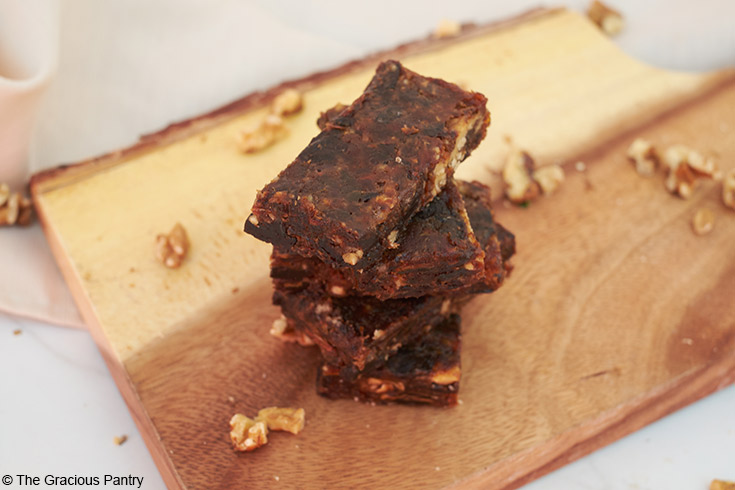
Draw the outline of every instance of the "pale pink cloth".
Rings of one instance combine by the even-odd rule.
[[[53,258],[40,226],[37,222],[30,228],[0,228],[0,310],[10,313],[64,326],[77,327],[85,327],[69,291]]]

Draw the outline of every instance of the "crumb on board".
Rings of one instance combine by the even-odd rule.
[[[271,112],[278,116],[289,116],[297,113],[301,111],[303,107],[303,97],[301,93],[293,88],[290,88],[285,90],[276,96],[271,104]]]
[[[735,482],[713,479],[710,485],[709,490],[735,490]]]
[[[434,36],[439,39],[443,39],[458,36],[461,32],[461,27],[460,23],[455,21],[446,19],[442,19],[437,26],[434,32]]]
[[[16,336],[20,335],[22,334],[22,330],[20,329],[17,329],[13,330],[13,335]]]
[[[587,15],[593,23],[595,23],[603,32],[609,36],[613,36],[618,34],[624,29],[624,19],[620,12],[597,0],[594,0],[588,8]]]
[[[289,132],[280,116],[275,114],[269,114],[254,128],[244,130],[239,133],[239,138],[238,142],[240,150],[244,153],[256,153],[269,147],[288,136]]]
[[[539,195],[541,190],[539,184],[532,179],[532,174],[535,167],[535,163],[533,159],[527,152],[516,149],[512,149],[507,158],[502,171],[503,180],[505,185],[505,194],[509,201],[518,204],[535,199]]]
[[[295,434],[300,433],[305,424],[305,412],[303,408],[268,407],[259,411],[257,416],[253,419],[239,413],[235,414],[230,420],[230,437],[234,448],[239,451],[247,452],[252,451],[268,443],[268,431],[285,431]]]
[[[731,209],[735,210],[735,169],[731,169],[725,176],[722,183],[722,199],[724,204]]]
[[[537,167],[535,161],[528,152],[512,148],[506,160],[502,173],[504,184],[505,194],[509,201],[517,205],[526,206],[541,194],[550,195],[558,189],[565,179],[565,175],[561,166],[556,163]]]
[[[663,161],[668,171],[668,175],[665,184],[668,191],[682,198],[686,199],[690,198],[697,183],[702,179],[709,179],[718,180],[722,177],[714,160],[709,157],[704,157],[702,154],[683,145],[675,145],[668,148],[663,156]]]
[[[176,268],[180,267],[183,261],[187,256],[190,246],[187,232],[181,223],[177,222],[169,232],[168,234],[159,234],[156,238],[156,257],[162,264],[169,268]]]
[[[128,436],[123,434],[124,435],[119,436],[115,436],[113,439],[114,444],[118,446],[120,446],[125,443],[128,439]]]
[[[639,175],[646,177],[650,177],[654,175],[660,164],[660,158],[658,152],[651,142],[643,138],[638,137],[632,142],[627,151],[627,156],[635,165],[636,170]]]
[[[303,94],[296,89],[288,88],[277,95],[271,103],[269,113],[254,127],[240,131],[238,135],[238,145],[242,153],[250,154],[261,151],[284,139],[290,134],[282,118],[291,116],[302,111],[303,107]]]
[[[715,219],[714,213],[708,208],[699,208],[694,215],[692,221],[692,226],[694,233],[701,236],[710,233],[714,229]]]

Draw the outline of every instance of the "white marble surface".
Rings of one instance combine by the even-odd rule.
[[[427,33],[442,18],[481,22],[501,18],[538,4],[534,1],[406,2],[374,0],[365,12],[347,1],[327,0],[311,4],[281,0],[253,2],[176,0],[111,2],[80,0],[63,4],[60,70],[44,104],[36,139],[34,166],[41,167],[80,159],[131,143],[140,134],[216,106],[247,92],[310,73]],[[141,489],[165,488],[132,420],[88,333],[0,315],[0,477],[10,475],[17,481],[17,474],[71,476],[133,475],[145,477]],[[735,480],[735,390],[732,386],[527,486],[531,489],[705,489],[713,477]],[[649,63],[671,69],[706,70],[735,65],[735,1],[668,2],[661,0],[642,2],[630,0],[614,2],[628,18],[628,28],[616,41],[626,52]],[[122,446],[113,445],[113,437],[126,433],[130,439]],[[559,2],[580,10],[586,1]],[[8,273],[0,269],[0,280],[8,281]]]

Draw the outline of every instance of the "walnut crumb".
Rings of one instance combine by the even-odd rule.
[[[295,114],[301,111],[303,107],[303,98],[301,93],[294,89],[290,88],[285,90],[275,97],[271,105],[271,112],[278,116],[287,116]]]
[[[611,37],[621,32],[624,27],[624,20],[621,14],[598,0],[594,0],[590,5],[587,11],[588,17],[604,32]]]
[[[459,366],[454,366],[449,369],[444,371],[440,371],[436,373],[432,376],[432,383],[440,385],[447,385],[458,382],[460,379],[461,374],[461,370]]]
[[[506,160],[502,173],[503,178],[505,185],[505,194],[510,201],[517,204],[521,204],[532,200],[539,196],[541,189],[538,183],[533,180],[532,175],[535,167],[535,163],[532,157],[526,152],[516,149],[512,149]]]
[[[398,234],[398,230],[396,229],[392,231],[391,231],[388,236],[388,248],[394,249],[399,247],[399,243],[397,241]]]
[[[305,410],[302,408],[297,408],[267,407],[259,411],[255,420],[264,422],[269,430],[280,431],[286,431],[294,434],[298,434],[303,430],[305,423]]]
[[[725,205],[731,209],[735,210],[735,168],[726,174],[723,180],[722,185],[722,198]]]
[[[288,130],[284,124],[280,116],[274,114],[270,114],[254,129],[242,131],[239,136],[239,146],[241,151],[245,153],[254,153],[265,149],[271,146],[278,141],[285,138],[288,134]]]
[[[128,436],[127,435],[124,435],[120,436],[115,436],[113,439],[113,441],[115,445],[120,446],[126,442],[128,438]]]
[[[694,188],[698,180],[705,178],[718,180],[721,176],[713,159],[704,157],[699,153],[683,145],[675,145],[667,149],[663,156],[663,160],[668,170],[668,175],[665,184],[668,191],[685,199],[691,197]]]
[[[442,19],[437,26],[434,32],[435,37],[441,39],[455,37],[461,33],[461,26],[458,22],[446,19]]]
[[[0,183],[0,226],[26,226],[30,224],[32,220],[32,212],[33,208],[32,203],[29,199],[25,197],[19,192],[11,192],[9,186],[4,183]]]
[[[156,256],[158,260],[168,268],[179,268],[188,253],[190,246],[187,233],[185,229],[181,224],[177,222],[168,234],[159,234],[156,238]]]
[[[260,421],[256,421],[242,414],[235,414],[230,421],[230,437],[235,448],[240,451],[251,451],[260,447],[268,442],[267,434],[268,430],[265,422]]]
[[[692,222],[692,227],[695,234],[700,235],[704,235],[709,233],[713,230],[715,222],[715,215],[709,208],[699,208],[693,217]]]
[[[637,138],[632,142],[627,151],[627,155],[635,164],[636,170],[639,175],[646,177],[650,177],[654,175],[660,164],[660,158],[654,146],[648,141],[642,138]]]
[[[17,336],[22,334],[22,330],[18,329],[14,329],[16,330],[13,330],[13,335]]]
[[[714,479],[711,483],[709,489],[712,490],[735,490],[735,482]]]
[[[297,434],[303,429],[305,422],[305,412],[303,408],[296,409],[292,408],[268,407],[260,411],[254,420],[242,414],[235,414],[230,421],[230,435],[234,448],[239,451],[252,451],[268,443],[268,430],[285,431]]]
[[[363,256],[363,252],[361,249],[357,249],[356,251],[343,254],[342,257],[345,262],[351,265],[356,265]]]
[[[296,343],[303,346],[311,346],[315,344],[312,339],[302,332],[298,332],[289,325],[285,316],[281,315],[281,317],[275,320],[273,323],[269,333],[273,336],[285,342]]]
[[[401,392],[405,391],[405,386],[402,382],[370,377],[365,380],[363,388],[367,391],[378,394],[383,394],[389,392]]]
[[[537,182],[545,195],[551,194],[557,190],[560,185],[564,182],[565,176],[563,169],[559,165],[553,164],[537,168],[532,174],[533,180]]]

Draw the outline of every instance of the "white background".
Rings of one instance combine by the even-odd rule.
[[[124,1],[72,0],[62,4],[59,69],[42,105],[33,151],[34,168],[75,161],[131,144],[142,134],[215,107],[254,90],[264,89],[283,80],[297,78],[429,33],[442,18],[479,22],[500,19],[537,5],[536,1],[408,2],[373,0],[369,2],[329,1],[314,2],[201,0],[128,0]],[[96,348],[88,333],[0,315],[0,474],[63,475],[143,475],[143,489],[163,489],[163,483]],[[532,489],[706,489],[712,477],[735,480],[735,388],[731,387],[527,486]],[[735,65],[735,1],[664,2],[616,1],[615,5],[626,15],[627,30],[615,40],[623,50],[648,63],[670,69],[709,70]],[[114,446],[112,437],[123,434],[130,436],[125,446]],[[562,2],[573,9],[582,10],[587,2]],[[9,281],[7,275],[0,269],[0,280]]]

